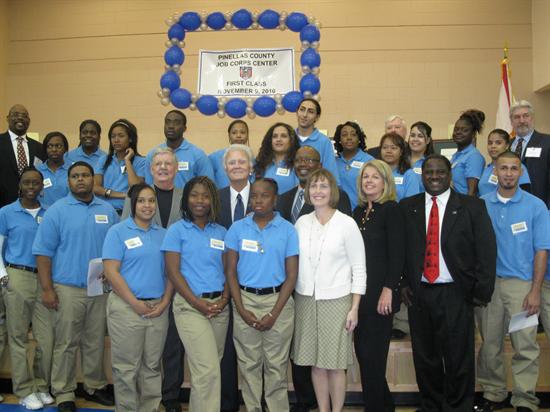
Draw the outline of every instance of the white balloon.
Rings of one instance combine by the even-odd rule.
[[[249,113],[248,114],[248,118],[253,119],[257,116],[256,115],[253,111]]]
[[[246,113],[249,114],[253,112],[253,109],[251,107],[247,107],[246,109]]]
[[[175,64],[172,66],[172,70],[174,71],[178,71],[180,69],[180,65],[179,64]]]
[[[170,40],[173,46],[174,45],[178,45],[179,41],[179,39],[178,39],[174,37],[175,38],[171,38],[171,40]]]
[[[285,11],[282,11],[280,14],[281,18],[287,19],[286,18],[288,15],[289,14]]]
[[[208,27],[206,23],[201,23],[200,28],[200,29],[204,31],[207,30]]]
[[[224,118],[225,116],[225,112],[222,110],[221,110],[217,112],[217,116],[220,118]]]
[[[274,96],[274,100],[278,103],[280,103],[282,99],[282,95],[280,94],[275,94]]]
[[[257,14],[259,13],[255,11],[253,12],[252,13],[252,20],[253,22],[257,22],[259,14]]]
[[[250,107],[251,107],[254,101],[253,100],[251,97],[247,97],[249,98],[246,98],[247,106]]]
[[[232,23],[230,21],[227,21],[226,25],[225,23],[225,29],[227,30],[231,30],[233,27]]]
[[[172,70],[170,69],[172,69],[170,65],[165,65],[165,71],[167,72]]]
[[[315,50],[318,49],[319,45],[320,45],[318,41],[315,41],[311,43],[311,47],[315,49]]]
[[[162,90],[160,90],[157,92],[157,96],[160,98],[164,97]]]
[[[259,25],[257,22],[253,22],[250,27],[253,29],[258,29]]]
[[[315,22],[315,17],[313,16],[308,16],[308,24],[309,22],[311,24]]]
[[[173,18],[167,18],[165,21],[166,25],[168,26],[172,26],[174,23],[172,19]]]
[[[280,24],[279,26],[279,30],[284,31],[285,31],[287,27],[286,26],[285,24]]]
[[[304,97],[310,98],[311,96],[312,98],[312,93],[310,91],[306,91],[303,93]]]
[[[311,71],[314,75],[318,76],[320,72],[320,68],[318,67],[316,67],[311,70]]]
[[[192,94],[191,96],[191,100],[193,103],[197,101],[198,100],[198,96],[196,94]]]
[[[315,101],[319,101],[321,100],[321,96],[318,94],[317,94],[313,96],[313,99],[317,100]]]
[[[179,41],[178,46],[183,49],[185,46],[185,41],[181,40],[183,41]]]
[[[279,115],[283,115],[285,112],[284,106],[283,108],[281,104],[281,107],[279,107],[277,108],[277,112]]]
[[[308,48],[310,45],[309,41],[305,40],[304,39],[301,44],[303,48]]]
[[[322,25],[321,26],[321,22],[317,21],[316,20],[315,25],[318,29],[320,29]]]
[[[219,101],[217,105],[218,109],[223,109],[225,105],[222,101]]]
[[[170,90],[169,88],[163,88],[161,91],[163,96],[166,97],[168,97],[169,96],[171,91]]]
[[[310,72],[310,70],[309,66],[302,66],[302,73],[306,74]]]
[[[161,104],[164,106],[166,106],[170,104],[170,99],[167,97],[163,97],[161,100]]]
[[[201,22],[205,22],[208,16],[208,13],[204,11],[203,11],[199,14],[200,16]]]
[[[168,39],[165,43],[165,47],[168,48],[172,47],[173,45],[171,41],[169,40]]]
[[[189,109],[192,111],[196,110],[196,105],[193,103],[192,102],[189,106]]]

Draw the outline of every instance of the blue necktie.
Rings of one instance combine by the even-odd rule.
[[[244,218],[244,205],[242,199],[241,194],[238,194],[233,216],[233,222],[237,221],[243,218]]]

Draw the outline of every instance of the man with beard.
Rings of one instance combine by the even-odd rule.
[[[519,156],[512,152],[504,152],[497,158],[494,171],[498,180],[497,191],[483,196],[496,234],[497,246],[496,285],[491,301],[486,308],[478,309],[477,315],[482,342],[478,357],[478,381],[484,391],[482,404],[476,407],[476,411],[490,412],[505,407],[508,393],[507,384],[507,376],[504,365],[503,347],[510,317],[525,310],[528,316],[538,313],[540,308],[542,286],[547,266],[547,254],[550,247],[550,219],[544,202],[519,188],[519,179],[522,173],[522,165]],[[537,410],[539,402],[535,394],[539,368],[538,364],[539,348],[537,341],[537,326],[532,326],[509,334],[514,352],[511,363],[513,385],[511,402],[518,412],[527,412]]]
[[[35,166],[45,160],[45,152],[42,144],[30,138],[26,135],[30,122],[29,113],[23,105],[17,104],[10,109],[7,117],[8,125],[8,131],[0,135],[0,208],[15,201],[18,197],[19,183],[19,177],[23,169],[28,166]]]
[[[177,173],[175,181],[175,187],[179,188],[183,188],[186,182],[192,178],[198,176],[206,176],[214,181],[214,173],[210,161],[204,151],[194,145],[184,138],[184,133],[187,129],[186,123],[187,119],[183,112],[176,110],[172,110],[166,114],[164,121],[164,131],[166,142],[157,147],[168,147],[172,149],[177,157],[178,163]],[[148,153],[147,158],[148,165],[145,180],[150,186],[153,182],[153,177],[150,172],[152,157],[155,152],[155,148]]]

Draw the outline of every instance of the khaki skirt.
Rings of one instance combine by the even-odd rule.
[[[295,364],[305,366],[313,366],[324,369],[345,369],[353,363],[352,346],[352,333],[348,333],[345,328],[346,318],[351,308],[352,300],[351,294],[340,298],[325,300],[315,300],[315,296],[306,296],[295,293],[295,330],[291,356]]]

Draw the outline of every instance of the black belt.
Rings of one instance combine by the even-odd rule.
[[[277,293],[281,290],[282,285],[277,286],[273,287],[259,288],[248,287],[246,286],[240,285],[240,289],[245,291],[251,293],[258,295],[265,295]]]
[[[38,273],[38,272],[37,268],[30,267],[22,265],[17,265],[9,263],[7,263],[6,266],[9,267],[20,270],[27,271],[33,273]]]
[[[154,298],[137,298],[138,300],[143,301],[149,301],[161,299],[161,297],[156,298],[152,297]]]
[[[207,292],[200,294],[199,298],[212,299],[222,296],[223,292],[221,291],[215,291],[213,292]]]
[[[421,282],[421,284],[423,287],[430,288],[446,286],[454,285],[454,282],[435,283]]]

